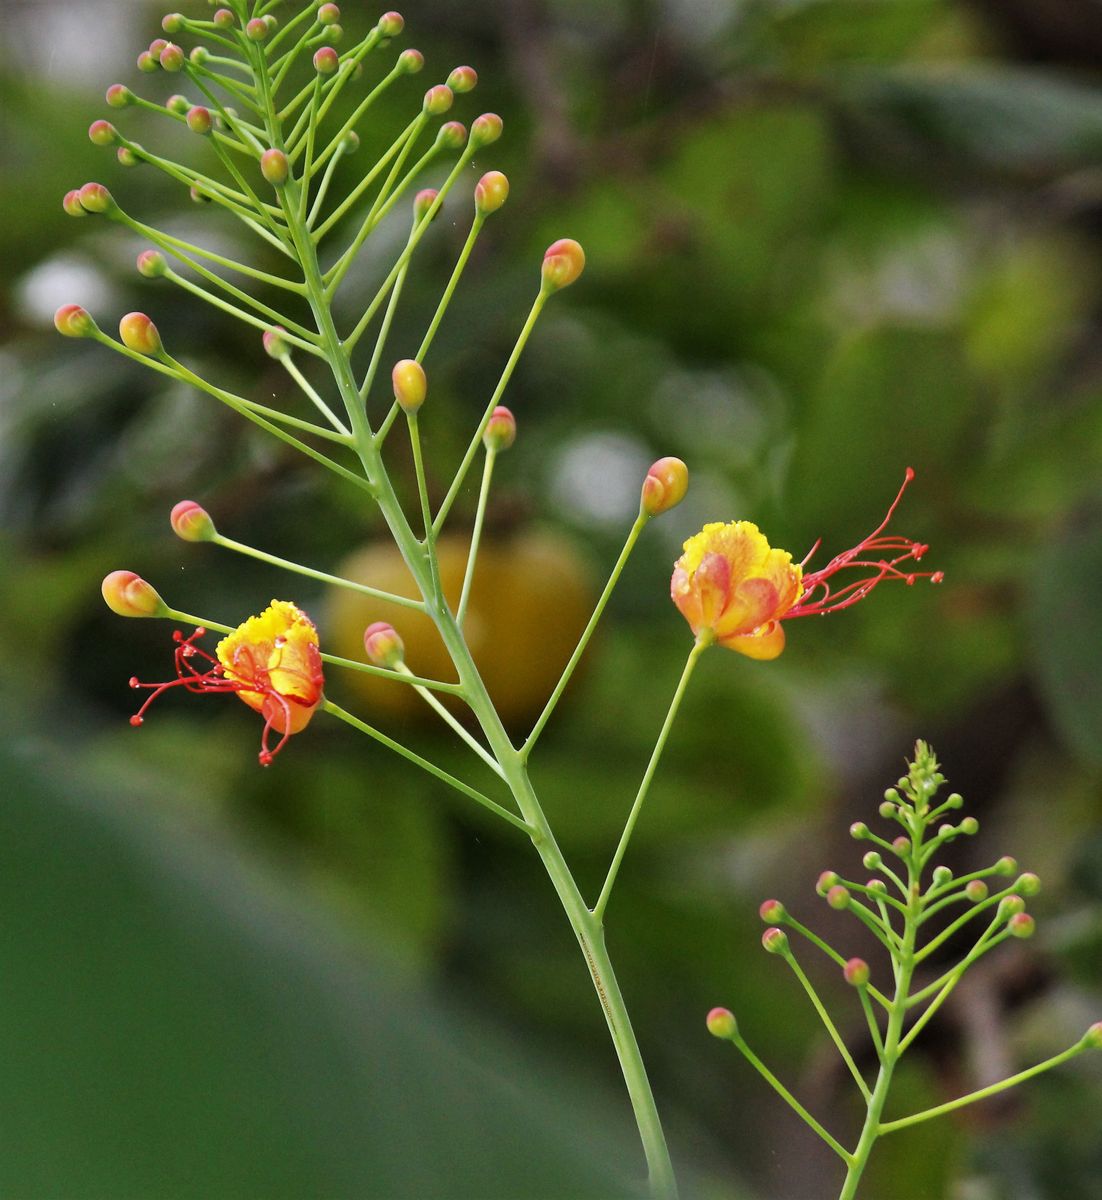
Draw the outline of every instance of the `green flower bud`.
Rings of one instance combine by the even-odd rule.
[[[732,1040],[737,1036],[738,1032],[737,1022],[733,1014],[728,1009],[721,1007],[715,1007],[707,1014],[706,1025],[709,1033],[722,1040]]]
[[[788,939],[786,933],[781,929],[774,926],[765,930],[762,936],[762,944],[766,951],[772,954],[784,954],[788,948]]]
[[[152,279],[161,277],[166,273],[167,263],[164,256],[160,251],[153,249],[147,249],[139,254],[137,258],[137,269],[143,277]]]
[[[1031,915],[1025,912],[1020,912],[1013,915],[1008,922],[1008,929],[1011,935],[1017,938],[1026,939],[1032,936],[1035,930],[1035,920]]]
[[[785,907],[781,902],[775,899],[768,899],[759,906],[759,916],[766,924],[775,925],[783,921],[787,915]]]

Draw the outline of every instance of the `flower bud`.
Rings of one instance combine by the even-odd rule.
[[[738,1032],[737,1022],[733,1014],[728,1009],[721,1007],[715,1007],[707,1014],[706,1025],[709,1033],[718,1038],[725,1040],[730,1040],[736,1037]],[[1089,1030],[1087,1036],[1091,1035]]]
[[[421,364],[415,360],[407,359],[398,362],[392,370],[392,380],[395,399],[406,414],[416,413],[423,403],[427,392],[427,379]]]
[[[910,839],[903,834],[893,840],[892,845],[893,852],[900,858],[904,858],[911,852],[912,844]]]
[[[848,960],[843,969],[843,975],[846,982],[855,987],[863,987],[868,984],[870,977],[870,970],[866,961],[857,956]]]
[[[287,157],[283,151],[275,148],[271,148],[264,151],[260,158],[260,168],[265,179],[275,187],[281,187],[287,182],[290,171],[290,167]]]
[[[1020,912],[1013,915],[1008,922],[1008,930],[1013,937],[1024,939],[1031,937],[1035,931],[1035,920],[1028,912]]]
[[[882,857],[878,851],[869,851],[864,856],[862,860],[865,869],[870,870],[878,870],[882,865]]]
[[[156,38],[148,45],[148,52],[158,59],[160,55],[170,44],[168,40],[164,38]]]
[[[784,954],[788,948],[788,939],[786,933],[781,929],[774,926],[765,930],[762,936],[762,944],[766,951],[773,954]]]
[[[323,25],[333,25],[339,23],[341,14],[338,5],[334,3],[324,3],[319,8],[317,14],[317,21]]]
[[[901,801],[900,794],[896,788],[887,788],[884,793],[884,800],[895,805],[899,805]]]
[[[997,914],[1001,919],[1008,919],[1025,911],[1025,902],[1023,898],[1015,894],[1011,894],[1003,898],[1000,902],[998,907]]]
[[[686,464],[677,457],[668,456],[655,461],[649,468],[642,484],[640,503],[640,511],[649,517],[661,515],[679,504],[687,492],[689,477]]]
[[[585,267],[585,254],[580,244],[571,239],[560,239],[551,245],[545,253],[541,271],[544,289],[556,291],[568,286],[577,280]]]
[[[437,145],[443,150],[459,150],[465,145],[468,136],[466,126],[460,121],[449,121],[441,126],[437,135]]]
[[[839,876],[835,872],[827,870],[821,873],[816,884],[816,891],[821,896],[825,896],[830,889],[840,882]]]
[[[963,805],[963,797],[958,793],[952,793],[947,798],[945,802],[945,807],[952,809],[960,809]]]
[[[957,827],[949,823],[944,823],[938,827],[937,833],[940,838],[947,841],[954,839],[960,831]]]
[[[898,805],[890,800],[886,800],[880,804],[878,811],[881,817],[885,819],[893,819],[898,811]]]
[[[139,70],[145,73],[152,73],[158,70],[160,65],[156,57],[149,51],[143,51],[137,57],[136,64]]]
[[[851,897],[847,888],[844,885],[838,884],[829,889],[826,894],[826,899],[829,906],[836,910],[841,911],[849,907]]]
[[[177,72],[182,69],[185,61],[185,54],[181,47],[170,42],[161,50],[158,60],[162,68],[169,72]]]
[[[55,313],[54,320],[55,327],[63,336],[77,338],[92,336],[97,330],[97,326],[91,316],[82,306],[75,304],[67,304],[60,307]]]
[[[282,335],[285,331],[282,326],[275,326],[263,332],[262,339],[263,346],[267,355],[274,359],[279,360],[289,355],[291,351],[288,343]]]
[[[161,23],[163,31],[170,34],[176,34],[182,31],[185,27],[185,19],[183,15],[179,13],[171,13],[164,16]]]
[[[416,49],[407,49],[400,54],[397,60],[396,69],[402,74],[415,74],[421,71],[424,65],[424,55]]]
[[[1092,1049],[1098,1049],[1102,1048],[1102,1022],[1094,1022],[1083,1036],[1082,1043],[1085,1047]]]
[[[267,25],[270,33],[274,32],[278,27],[279,22],[278,21],[274,14],[268,13],[263,18]]]
[[[933,870],[932,877],[933,883],[937,886],[942,886],[950,882],[953,876],[950,868],[941,864]]]
[[[1033,896],[1039,893],[1041,889],[1041,880],[1036,874],[1029,872],[1021,874],[1014,885],[1015,891],[1025,896]]]
[[[252,41],[257,42],[262,42],[267,39],[271,31],[271,27],[265,19],[257,17],[249,20],[245,27],[246,36]]]
[[[190,542],[202,542],[212,540],[216,535],[216,529],[207,511],[194,501],[184,500],[177,503],[170,512],[170,523],[173,530],[180,539]]]
[[[124,85],[119,82],[110,86],[107,90],[105,99],[109,106],[117,108],[124,108],[131,104],[134,99],[133,93]]]
[[[339,53],[332,46],[323,46],[316,51],[313,57],[313,64],[316,71],[323,75],[332,75],[338,70],[340,63]]]
[[[114,207],[113,197],[104,185],[94,182],[88,182],[79,189],[79,202],[86,212],[99,214],[106,213]]]
[[[359,135],[353,130],[347,131],[342,139],[340,148],[342,153],[346,155],[354,153],[359,149],[360,143]]]
[[[160,251],[153,249],[147,249],[139,254],[137,258],[137,270],[143,277],[152,279],[161,277],[166,273],[167,265],[164,255]]]
[[[189,190],[190,199],[195,203],[200,204],[211,203],[211,197],[207,194],[197,185],[192,185]]]
[[[1004,856],[997,861],[994,867],[995,873],[1001,876],[1009,876],[1016,873],[1018,869],[1017,861],[1012,856]]]
[[[472,124],[471,131],[471,143],[473,147],[482,147],[494,143],[501,137],[503,129],[503,120],[496,114],[488,113],[480,115]]]
[[[131,350],[146,355],[156,355],[162,350],[162,344],[158,330],[152,321],[146,314],[139,312],[131,312],[122,317],[119,324],[119,336],[124,345]]]
[[[961,833],[971,836],[977,834],[979,827],[979,821],[973,816],[968,816],[963,819],[958,827]]]
[[[867,824],[858,820],[850,825],[849,829],[849,833],[852,838],[856,840],[861,840],[869,837],[869,830]]]
[[[454,68],[448,77],[447,84],[454,93],[461,94],[466,93],[474,89],[478,81],[478,76],[474,68],[465,65]]]
[[[401,14],[395,11],[389,11],[382,16],[377,23],[377,27],[381,35],[388,38],[393,38],[402,32],[405,22]]]
[[[138,148],[135,143],[135,149],[128,146],[119,146],[116,152],[117,161],[124,167],[131,168],[140,165],[141,160],[135,151]]]
[[[230,9],[224,8],[219,8],[213,15],[213,23],[220,29],[229,29],[234,27],[236,23],[235,15]]]
[[[430,88],[425,94],[423,104],[423,112],[429,115],[441,115],[450,109],[454,101],[454,96],[450,88],[444,84],[439,84]]]
[[[965,888],[965,895],[968,900],[973,903],[978,903],[987,898],[989,891],[988,885],[982,879],[976,879],[969,881]]]
[[[80,202],[80,194],[78,189],[73,189],[66,193],[63,199],[63,209],[68,215],[76,217],[82,217],[88,215],[87,211]]]
[[[418,223],[426,217],[434,204],[439,194],[438,189],[428,188],[420,191],[415,195],[413,206],[414,219]]]
[[[186,122],[189,129],[194,133],[201,135],[208,135],[213,129],[213,117],[209,109],[198,105],[191,108],[186,115]]]
[[[193,106],[191,102],[187,97],[180,94],[173,94],[165,101],[165,107],[178,116],[186,116],[187,113]]]
[[[773,925],[782,922],[787,914],[785,907],[778,899],[768,899],[759,906],[759,915],[763,922]]]
[[[123,570],[117,570],[107,575],[102,582],[101,589],[103,597],[109,608],[122,617],[149,617],[162,615],[167,612],[165,604],[154,588],[134,572]]]
[[[394,669],[404,661],[404,642],[393,626],[385,622],[375,622],[366,628],[364,634],[364,648],[370,662],[376,666]]]
[[[509,193],[509,183],[507,178],[501,171],[490,171],[483,175],[475,187],[474,194],[476,212],[482,216],[486,216],[498,210],[505,202]]]
[[[115,144],[118,140],[118,133],[115,127],[108,121],[101,119],[92,123],[88,131],[89,138],[95,145],[103,147]]]
[[[499,452],[509,449],[513,445],[516,435],[516,420],[511,410],[504,406],[497,406],[493,410],[483,435],[483,443],[488,451]]]
[[[886,895],[888,890],[885,881],[879,878],[868,879],[866,885],[870,893],[877,895]]]

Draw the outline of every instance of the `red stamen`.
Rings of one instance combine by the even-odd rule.
[[[910,572],[899,569],[899,565],[907,560],[920,561],[928,550],[929,546],[898,535],[880,536],[890,521],[915,473],[909,466],[902,485],[881,523],[855,547],[836,556],[823,568],[804,577],[802,597],[784,614],[782,619],[824,614],[851,606],[861,600],[885,579],[899,579],[912,586],[918,578],[928,578],[935,583],[941,583],[944,577],[942,572]],[[848,568],[864,569],[874,572],[865,578],[854,580],[833,591],[828,581],[838,572]],[[821,544],[817,540],[800,566],[804,567]],[[878,559],[861,557],[869,551],[886,553],[887,557]]]

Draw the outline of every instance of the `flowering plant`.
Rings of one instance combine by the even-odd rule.
[[[478,83],[474,69],[460,65],[425,92],[415,115],[344,196],[336,197],[336,167],[359,149],[358,129],[380,97],[425,66],[419,51],[404,49],[367,89],[360,84],[405,24],[399,13],[386,12],[361,39],[344,50],[338,5],[305,3],[278,20],[279,0],[230,0],[205,20],[170,13],[162,23],[167,37],[201,38],[191,50],[159,36],[137,59],[141,73],[179,75],[194,92],[156,102],[118,83],[106,91],[110,107],[150,109],[205,142],[219,169],[214,175],[148,150],[102,118],[88,130],[94,144],[115,148],[121,165],[149,164],[202,203],[224,210],[278,258],[282,271],[267,271],[153,227],[127,211],[103,184],[90,181],[66,194],[62,207],[75,218],[98,214],[149,242],[137,259],[139,273],[183,290],[256,330],[298,397],[272,406],[209,381],[172,354],[148,314],[128,312],[112,337],[79,304],[64,305],[54,319],[61,335],[90,339],[171,379],[195,387],[335,475],[381,515],[417,589],[413,598],[291,561],[223,534],[201,504],[185,499],[173,508],[170,525],[180,539],[217,546],[430,618],[447,651],[455,679],[417,675],[406,664],[401,629],[381,620],[365,625],[362,658],[327,653],[325,632],[291,600],[279,599],[236,626],[180,611],[133,571],[115,570],[102,582],[104,600],[120,616],[165,618],[194,632],[174,632],[173,677],[160,684],[131,679],[131,686],[151,693],[132,720],[141,725],[152,701],[170,691],[237,696],[263,719],[258,761],[268,767],[321,713],[347,723],[488,810],[531,840],[584,956],[620,1064],[644,1149],[653,1196],[676,1197],[674,1170],[641,1053],[605,941],[605,917],[615,884],[696,661],[714,643],[755,659],[774,659],[784,650],[785,620],[847,608],[885,581],[940,580],[940,573],[911,570],[927,547],[885,531],[912,473],[880,524],[859,544],[808,575],[748,521],[709,525],[686,542],[671,579],[671,595],[694,635],[685,665],[596,900],[587,900],[572,873],[529,776],[529,762],[589,643],[633,548],[649,522],[676,507],[688,489],[688,467],[674,456],[658,459],[641,482],[639,511],[591,617],[527,736],[518,744],[511,736],[483,681],[465,629],[495,463],[517,437],[517,420],[501,401],[545,305],[582,276],[586,254],[575,240],[561,237],[546,249],[533,302],[491,395],[473,416],[471,435],[442,501],[434,507],[427,487],[420,421],[432,410],[427,360],[485,222],[506,203],[510,184],[499,170],[485,172],[473,189],[470,230],[418,347],[390,348],[392,323],[414,255],[451,192],[462,188],[471,159],[502,136],[502,118],[485,112],[466,125],[441,118]],[[336,703],[325,691],[329,668],[369,675],[415,691],[495,775],[504,797],[495,799]],[[378,288],[349,328],[339,328],[334,305],[369,239],[404,199],[410,206],[406,239]],[[482,478],[461,588],[453,603],[441,579],[439,542],[469,475],[481,456]],[[404,504],[392,469],[396,425],[404,428],[414,469],[416,499]],[[440,186],[414,191],[424,171],[448,155],[455,158]],[[224,635],[211,653],[200,644],[207,629]]]

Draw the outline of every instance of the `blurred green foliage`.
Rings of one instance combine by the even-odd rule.
[[[458,61],[474,61],[482,82],[456,115],[501,111],[508,136],[475,164],[509,173],[512,197],[488,228],[428,362],[433,398],[423,417],[433,487],[442,492],[536,287],[539,253],[554,236],[576,236],[590,255],[586,277],[547,313],[508,394],[521,434],[502,464],[490,522],[515,536],[544,523],[576,537],[584,564],[612,564],[649,460],[678,453],[694,473],[686,503],[649,530],[614,599],[607,631],[535,756],[536,779],[578,877],[597,889],[687,650],[689,635],[665,594],[678,543],[704,521],[750,517],[799,558],[821,536],[823,561],[875,525],[909,464],[919,472],[896,527],[928,543],[942,587],[890,588],[830,622],[794,622],[783,659],[760,665],[715,652],[698,671],[610,908],[610,943],[691,1195],[818,1198],[833,1167],[702,1028],[712,1003],[731,1005],[754,1046],[848,1138],[856,1121],[812,1013],[757,948],[756,902],[772,893],[867,957],[852,928],[821,912],[811,884],[822,867],[857,868],[845,826],[871,813],[915,735],[929,738],[984,828],[973,852],[984,862],[1012,852],[1046,877],[1039,935],[1016,960],[982,977],[992,1028],[951,1004],[900,1087],[899,1112],[969,1089],[997,1046],[1016,1064],[1073,1039],[1099,1014],[1102,877],[1102,369],[1092,342],[1100,308],[1102,97],[1091,74],[1019,53],[1013,13],[939,0],[575,4],[528,0],[482,6],[422,0],[404,12],[431,82]],[[579,1118],[544,1147],[550,1165],[567,1145],[636,1173],[615,1067],[576,947],[524,839],[342,729],[316,721],[266,773],[255,769],[256,719],[240,705],[174,697],[132,732],[127,677],[162,678],[171,652],[166,626],[116,620],[100,605],[96,583],[110,568],[136,568],[181,608],[235,622],[293,586],[273,571],[171,538],[167,510],[184,495],[202,501],[229,535],[325,569],[381,532],[361,500],[208,402],[86,345],[57,340],[48,319],[59,302],[84,301],[107,328],[130,307],[150,310],[172,350],[224,385],[267,402],[288,388],[256,334],[133,272],[138,242],[60,212],[63,191],[100,177],[142,218],[234,243],[239,233],[149,168],[125,172],[84,137],[112,78],[161,96],[172,87],[130,65],[157,26],[158,10],[123,0],[74,46],[54,4],[2,11],[0,255],[10,274],[0,300],[1,652],[19,762],[7,767],[5,898],[10,996],[2,1125],[22,1152],[4,1156],[7,1195],[78,1195],[57,1163],[92,1163],[131,1110],[145,1113],[131,1145],[86,1173],[87,1196],[162,1193],[141,1164],[189,1161],[170,1135],[177,1119],[216,1151],[190,1194],[362,1195],[373,1162],[391,1162],[378,1138],[417,1134],[423,1096],[372,1107],[374,1056],[419,1055],[411,1027],[363,1001],[362,942],[451,1023],[473,1008],[496,1027],[475,1052],[489,1077],[466,1080],[433,1162],[445,1163],[452,1137],[501,1160],[500,1198],[537,1195],[510,1182],[514,1146],[481,1140],[522,1130],[528,1112],[597,1091],[616,1145],[570,1140],[603,1124]],[[1100,1075],[1093,1059],[1022,1094],[1018,1106],[917,1129],[887,1140],[868,1192],[892,1200],[1096,1196]],[[179,842],[204,871],[204,894],[106,887],[107,858],[88,852],[86,787],[156,810],[157,820],[113,820],[115,851],[148,875]],[[411,275],[391,346],[416,345],[467,229],[467,197],[444,210]],[[266,940],[310,941],[292,912],[339,930],[325,968],[353,998],[334,1015],[329,987],[303,981],[293,997]],[[387,94],[337,183],[349,184],[414,111],[421,85]],[[291,902],[220,933],[246,900],[226,847]],[[455,739],[427,721],[401,735],[450,770],[485,782]],[[532,1078],[565,1061],[562,1086],[499,1103],[519,1069],[499,1033],[524,1041]],[[350,289],[368,297],[394,251],[398,226],[384,227]],[[83,987],[77,965],[99,943],[112,947],[109,996]],[[145,113],[117,115],[143,143],[193,153]],[[60,792],[27,765],[62,755],[70,765]],[[245,1015],[252,1005],[281,1016],[259,1042]],[[325,626],[325,595],[295,585],[295,598]],[[158,1074],[182,1089],[178,1110],[157,1108]],[[225,1036],[209,1038],[194,1013],[223,1008]],[[844,1005],[847,988],[809,959],[823,990]],[[64,1047],[88,1049],[67,1089]],[[152,1066],[132,1087],[127,1065],[140,1049]],[[200,988],[194,976],[214,954],[223,965]],[[247,1138],[234,1128],[242,1104],[254,1110]],[[56,923],[61,898],[82,924]]]

